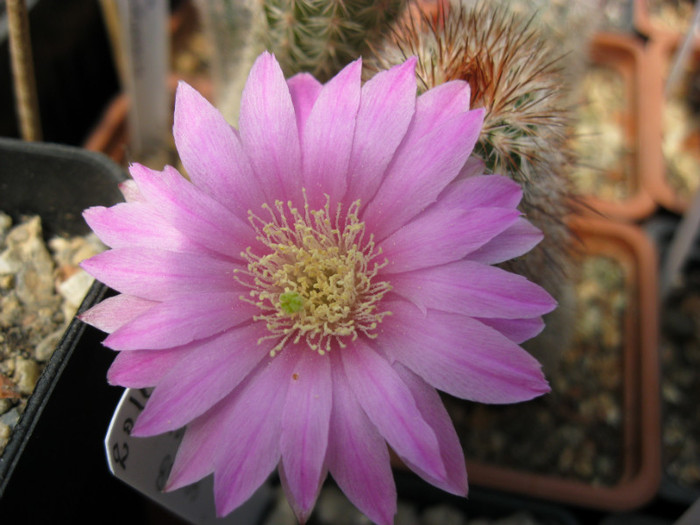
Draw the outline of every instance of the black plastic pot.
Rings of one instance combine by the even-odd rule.
[[[114,408],[121,394],[121,389],[108,386],[105,373],[115,355],[100,344],[104,334],[74,319],[63,336],[39,380],[0,460],[0,520],[4,523],[75,523],[80,518],[87,518],[89,522],[112,523],[147,523],[148,510],[143,510],[145,500],[110,475],[104,456],[103,439]],[[81,216],[82,210],[92,205],[109,205],[122,200],[117,184],[126,178],[123,170],[103,155],[72,147],[0,139],[0,209],[18,219],[20,215],[37,214],[41,216],[45,236],[85,234],[89,231]],[[82,305],[81,311],[99,302],[108,291],[102,284],[94,283]]]

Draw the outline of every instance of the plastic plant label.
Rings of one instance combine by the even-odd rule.
[[[213,479],[211,475],[196,483],[171,492],[163,492],[179,444],[184,433],[184,429],[152,437],[132,437],[130,433],[138,416],[143,409],[150,394],[150,389],[126,389],[112,418],[105,441],[106,451],[110,470],[118,478],[180,517],[194,524],[200,525],[257,524],[273,497],[273,491],[269,484],[264,484],[246,503],[224,518],[216,518],[213,494]]]

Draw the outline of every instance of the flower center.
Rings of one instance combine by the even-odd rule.
[[[250,247],[242,255],[247,262],[248,282],[238,280],[251,288],[250,298],[242,298],[257,306],[262,312],[253,319],[265,322],[269,333],[258,342],[268,339],[279,340],[270,353],[274,356],[289,341],[296,343],[303,341],[313,350],[322,355],[336,346],[343,348],[348,340],[353,341],[362,335],[375,339],[377,326],[389,312],[378,312],[378,304],[391,287],[388,282],[375,279],[379,271],[388,261],[375,261],[382,251],[375,246],[372,234],[366,240],[364,223],[358,220],[359,201],[352,204],[344,215],[340,204],[332,215],[328,201],[320,210],[310,210],[306,198],[302,212],[289,203],[275,202],[274,208],[263,205],[270,217],[266,221],[249,211],[249,219],[258,234],[258,239],[267,249],[266,255],[255,255]]]

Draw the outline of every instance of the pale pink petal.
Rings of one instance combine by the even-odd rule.
[[[394,368],[402,380],[410,389],[423,418],[434,430],[439,442],[442,459],[447,471],[447,476],[446,480],[434,478],[406,460],[408,465],[427,481],[445,491],[461,496],[466,496],[468,488],[466,467],[463,451],[457,434],[448,413],[436,390],[398,362],[394,364]]]
[[[192,349],[188,347],[177,348],[155,351],[150,350],[126,352],[119,352],[108,371],[107,377],[109,384],[133,388],[145,388],[155,386],[175,366],[182,360],[194,357]]]
[[[272,55],[266,52],[258,57],[251,70],[242,95],[239,123],[241,141],[257,176],[268,197],[268,203],[272,204],[277,198],[282,201],[291,200],[296,201],[300,195],[301,153],[299,136],[294,108],[289,90],[280,66]]]
[[[131,174],[138,185],[141,192],[151,205],[156,208],[168,223],[205,247],[227,256],[238,259],[245,248],[256,244],[255,233],[248,221],[238,217],[227,208],[189,182],[173,168],[168,166],[161,172],[157,172],[135,163],[130,169]]]
[[[184,82],[179,82],[176,94],[173,133],[177,150],[185,170],[194,184],[219,202],[246,220],[248,209],[257,209],[265,200],[264,193],[253,173],[252,167],[234,130],[225,120],[221,113],[193,88]]]
[[[311,75],[307,73],[299,73],[288,79],[287,82],[295,112],[299,135],[302,136],[303,130],[312,108],[322,88],[322,84]]]
[[[358,340],[343,348],[340,352],[345,373],[349,385],[361,407],[381,434],[398,454],[435,478],[445,479],[446,471],[440,456],[439,444],[433,430],[425,421],[417,407],[410,391],[384,357],[380,356],[375,350]]]
[[[215,499],[218,516],[226,515],[250,497],[253,493],[265,480],[277,464],[280,458],[279,442],[281,429],[281,419],[285,396],[298,354],[284,351],[270,360],[269,365],[264,365],[262,372],[249,383],[249,387],[236,396],[226,432],[219,443],[225,444],[221,457],[217,459],[215,475]]]
[[[240,286],[234,279],[235,264],[201,254],[179,253],[138,247],[113,249],[99,254],[82,262],[81,267],[94,277],[119,292],[155,301],[161,301],[185,293],[237,290]]]
[[[144,436],[154,435],[179,428],[206,411],[228,394],[243,380],[268,353],[266,347],[259,345],[258,340],[264,333],[257,324],[227,331],[207,340],[197,341],[190,344],[188,348],[197,349],[192,354],[192,359],[180,360],[162,379],[156,386],[145,409],[140,415],[133,430],[133,435]]]
[[[362,62],[358,59],[348,65],[325,85],[320,92],[303,129],[301,146],[302,150],[303,184],[306,190],[309,206],[313,209],[322,208],[328,195],[332,204],[338,202],[344,194],[347,187],[347,173],[355,130],[355,122],[360,102]]]
[[[487,264],[498,264],[523,255],[528,252],[538,244],[544,237],[543,233],[523,218],[520,218],[511,226],[502,233],[480,248],[471,253],[466,257],[470,260]]]
[[[482,318],[476,317],[477,320],[497,330],[517,344],[520,344],[538,335],[545,328],[545,323],[541,317],[522,319],[512,319]]]
[[[282,430],[280,436],[280,447],[283,465],[293,506],[298,510],[297,516],[300,522],[304,522],[313,508],[324,469],[324,462],[328,440],[328,433],[332,402],[332,389],[330,362],[329,358],[312,351],[304,346],[285,349],[286,352],[297,352],[302,355],[295,368],[289,385],[282,415]]]
[[[105,299],[101,302],[88,310],[78,315],[80,320],[98,329],[107,333],[111,333],[159,303],[128,295],[121,294],[116,296]]]
[[[448,263],[459,259],[482,246],[513,224],[521,214],[514,209],[486,207],[467,211],[451,209],[445,210],[438,208],[422,215],[397,231],[381,243],[382,257],[388,261],[388,265],[381,272],[385,274],[393,274]]]
[[[385,306],[392,314],[382,322],[382,337],[377,338],[376,342],[388,356],[408,367],[435,388],[464,399],[487,403],[510,403],[528,400],[550,391],[541,369],[541,365],[528,353],[499,332],[470,317],[433,310],[423,313],[409,303],[393,302]]]
[[[383,525],[393,524],[393,517],[396,512],[396,490],[391,470],[388,450],[384,440],[358,403],[343,372],[339,354],[334,353],[331,357],[334,362],[333,370],[333,401],[327,459],[329,470],[338,485],[352,503],[356,506],[373,522]]]
[[[135,246],[141,246],[166,250],[198,252],[203,251],[203,247],[180,231],[176,229],[153,207],[143,202],[117,204],[109,208],[101,207],[93,207],[83,211],[83,216],[89,226],[107,246],[115,248]]]
[[[145,202],[145,198],[143,196],[140,192],[136,184],[132,179],[129,179],[119,184],[119,189],[127,202]]]
[[[425,135],[411,132],[415,125],[411,127],[388,168],[383,182],[372,201],[368,204],[362,218],[369,226],[377,239],[381,240],[402,226],[435,201],[446,185],[456,177],[471,152],[478,137],[483,119],[483,110],[476,110],[455,115]],[[419,118],[419,112],[417,107],[415,120]]]
[[[556,306],[554,299],[543,289],[521,276],[498,268],[469,261],[459,261],[449,264],[395,275],[391,277],[391,284],[394,292],[411,301],[422,310],[429,308],[451,312],[474,317],[529,318],[541,316],[553,310]]]
[[[260,311],[257,307],[240,299],[241,291],[232,292],[216,292],[188,294],[159,303],[115,331],[104,340],[104,345],[115,350],[135,350],[162,349],[186,344],[198,339],[209,337],[252,319]]]
[[[387,167],[407,131],[415,111],[416,99],[415,58],[409,58],[405,63],[379,73],[363,85],[348,175],[349,176],[347,198],[353,200],[359,199],[363,205],[369,201],[378,188]]]

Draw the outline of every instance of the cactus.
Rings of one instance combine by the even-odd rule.
[[[471,89],[471,106],[485,108],[485,122],[474,153],[484,161],[488,172],[506,174],[522,185],[524,193],[521,209],[531,222],[544,231],[545,239],[531,254],[514,262],[509,268],[538,282],[556,294],[568,267],[570,233],[564,221],[576,204],[572,193],[571,174],[575,159],[570,145],[570,101],[566,92],[568,77],[562,69],[563,62],[542,35],[547,34],[535,26],[533,16],[524,17],[504,3],[478,2],[474,5],[456,4],[438,4],[436,13],[411,5],[411,16],[404,16],[395,25],[386,39],[372,50],[372,56],[366,60],[366,76],[401,62],[408,56],[418,56],[417,75],[420,89],[425,90],[450,80],[461,79],[469,82]]]
[[[327,80],[366,50],[368,43],[378,39],[381,34],[397,16],[405,4],[404,0],[262,0],[262,6],[266,27],[258,33],[264,35],[267,48],[275,54],[287,76],[303,71],[311,73],[321,81]]]

